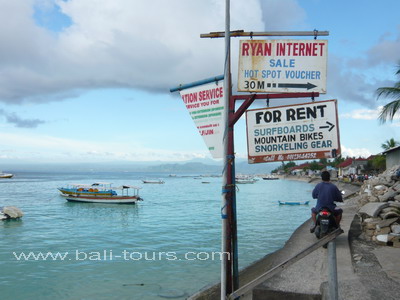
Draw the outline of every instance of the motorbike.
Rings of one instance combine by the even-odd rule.
[[[325,207],[322,207],[317,214],[316,219],[316,225],[315,230],[314,232],[317,238],[320,239],[327,235],[339,227],[336,222],[336,218],[331,210]]]

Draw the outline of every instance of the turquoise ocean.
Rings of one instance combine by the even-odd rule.
[[[21,220],[0,221],[0,300],[41,299],[45,300],[80,299],[183,299],[204,287],[218,281],[220,277],[221,220],[220,216],[222,179],[218,177],[204,177],[198,180],[198,174],[179,174],[175,177],[170,177],[166,174],[125,172],[53,173],[17,172],[14,178],[0,181],[0,206],[16,206],[26,214]],[[303,182],[280,180],[260,180],[255,183],[238,185],[237,198],[239,268],[244,268],[253,262],[282,247],[296,228],[310,217],[310,209],[315,202],[310,198],[313,185]],[[60,196],[57,188],[70,183],[92,183],[97,181],[110,182],[115,186],[124,184],[141,186],[140,195],[144,200],[136,205],[124,205],[77,203],[70,203]],[[310,206],[280,206],[277,200],[311,200]],[[160,179],[164,180],[166,184],[142,184],[142,179]]]

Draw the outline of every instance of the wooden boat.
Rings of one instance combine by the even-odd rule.
[[[309,203],[309,201],[279,201],[278,199],[279,204],[282,205],[308,205]]]
[[[122,191],[121,195],[102,196],[96,195],[68,195],[66,198],[67,201],[72,202],[97,203],[106,204],[134,204],[139,201],[144,200],[140,197],[138,192],[140,188],[139,187],[129,186],[125,185],[114,189],[121,189]],[[129,189],[133,189],[133,195],[129,195]]]
[[[6,179],[8,178],[12,178],[14,175],[10,173],[4,173],[0,171],[0,178]]]
[[[66,187],[62,187],[57,189],[60,191],[62,196],[104,196],[104,197],[117,195],[117,192],[112,189],[111,184],[112,183],[100,182],[95,182],[97,183],[89,184],[70,184]]]
[[[158,180],[143,180],[141,181],[145,184],[162,184],[166,183],[162,180],[160,179]]]

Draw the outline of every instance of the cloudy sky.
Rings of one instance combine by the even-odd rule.
[[[0,0],[0,40],[0,162],[60,162],[147,161],[153,160],[180,161],[210,156],[177,92],[171,95],[169,89],[178,85],[222,74],[224,66],[224,39],[201,39],[199,34],[224,30],[225,0],[112,0]],[[381,126],[377,120],[377,112],[387,99],[377,99],[375,91],[378,87],[391,86],[399,79],[394,75],[400,60],[400,22],[398,16],[400,5],[399,0],[340,0],[334,1],[312,0],[231,0],[231,30],[242,29],[246,31],[299,31],[326,30],[330,32],[329,41],[327,93],[318,100],[338,99],[341,143],[343,155],[366,156],[380,152],[382,143],[391,138],[400,141],[399,120]],[[235,147],[238,157],[247,157],[244,119],[236,127]],[[233,81],[237,80],[237,72],[239,39],[232,38]]]

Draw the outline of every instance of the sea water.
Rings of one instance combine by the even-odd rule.
[[[21,173],[16,174],[14,178],[0,181],[0,206],[16,206],[26,214],[21,220],[0,221],[0,299],[58,299],[159,299],[168,298],[183,299],[204,287],[218,281],[220,276],[221,215],[221,189],[222,179],[218,177],[199,177],[194,174],[184,174],[173,177],[163,174],[121,172],[117,173]],[[239,268],[244,268],[253,262],[282,247],[295,229],[310,217],[310,208],[315,203],[311,198],[312,185],[302,182],[283,180],[260,180],[253,184],[237,185],[237,204]],[[144,200],[136,205],[123,205],[80,203],[69,203],[56,189],[69,183],[92,183],[97,181],[113,182],[114,187],[123,184],[141,186],[140,195]],[[285,201],[311,201],[309,206],[287,206],[278,204],[278,200]],[[155,179],[162,178],[166,184],[142,184],[141,179]]]

